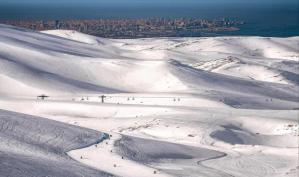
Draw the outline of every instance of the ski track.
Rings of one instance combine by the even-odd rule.
[[[91,130],[81,128],[38,117],[31,116],[8,111],[0,110],[0,137],[1,141],[0,146],[0,176],[11,176],[15,177],[32,176],[49,176],[53,177],[70,176],[78,177],[83,175],[98,176],[113,176],[110,174],[95,170],[73,160],[65,154],[67,152],[73,149],[83,148],[99,142],[102,133]]]
[[[82,176],[167,177],[174,176],[183,177],[282,177],[295,177],[299,174],[298,149],[298,111],[299,107],[298,52],[299,37],[283,38],[241,37],[175,38],[122,39],[106,39],[92,36],[74,31],[60,30],[38,32],[0,24],[0,176],[9,177],[35,176],[70,177]],[[42,94],[50,96],[44,100],[36,98]],[[103,104],[101,99],[102,95],[106,96]]]

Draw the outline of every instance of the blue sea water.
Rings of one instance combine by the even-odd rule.
[[[163,6],[154,5],[149,6],[135,5],[126,6],[120,5],[115,5],[111,6],[107,5],[104,6],[96,5],[37,5],[0,4],[0,20],[30,20],[81,19],[114,18],[149,18],[154,17],[177,18],[185,17],[192,18],[214,19],[227,18],[238,20],[246,22],[246,24],[241,26],[239,31],[231,32],[227,32],[219,35],[246,35],[269,36],[282,37],[299,36],[299,10],[297,5],[287,4],[221,4],[209,4],[187,5],[161,5]]]

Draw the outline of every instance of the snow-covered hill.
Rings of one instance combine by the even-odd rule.
[[[1,137],[0,148],[1,151],[0,156],[1,159],[0,164],[0,176],[11,176],[15,177],[34,176],[45,176],[45,175],[54,177],[69,176],[77,177],[86,175],[91,176],[112,176],[112,175],[89,168],[69,158],[65,153],[71,150],[85,147],[97,143],[102,134],[95,131],[60,123],[55,121],[45,119],[7,111],[0,110],[0,139]]]
[[[61,30],[38,32],[0,24],[0,109],[15,111],[42,117],[107,133],[114,136],[99,144],[81,149],[73,149],[67,153],[74,159],[101,171],[118,176],[284,176],[295,176],[298,172],[298,151],[299,67],[299,38],[227,37],[199,38],[159,38],[137,39],[108,39],[91,36],[74,31]],[[51,96],[45,100],[37,100],[36,97],[42,94]],[[14,145],[16,149],[23,149],[23,146]],[[0,139],[8,135],[0,133]],[[105,95],[104,104],[100,95]],[[9,113],[14,117],[19,117],[13,113]],[[162,149],[167,146],[168,151]]]

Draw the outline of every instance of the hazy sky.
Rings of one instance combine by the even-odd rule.
[[[294,3],[299,1],[297,0],[0,0],[0,3],[14,3],[23,4],[28,3],[32,4],[33,3],[39,4],[52,3],[50,4],[57,3],[68,3],[72,4],[77,3],[82,3],[86,4],[90,3],[105,4],[157,4],[168,4],[181,3],[186,4],[191,3],[189,4],[212,3],[267,3],[271,4],[272,3]]]

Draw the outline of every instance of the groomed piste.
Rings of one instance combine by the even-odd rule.
[[[20,177],[25,175],[37,177],[48,176],[81,176],[164,177],[168,176],[215,177],[231,176],[238,177],[297,177],[299,170],[298,151],[299,77],[299,37],[282,38],[248,37],[167,38],[121,39],[109,39],[96,37],[74,31],[59,30],[39,32],[0,24],[0,176]]]

